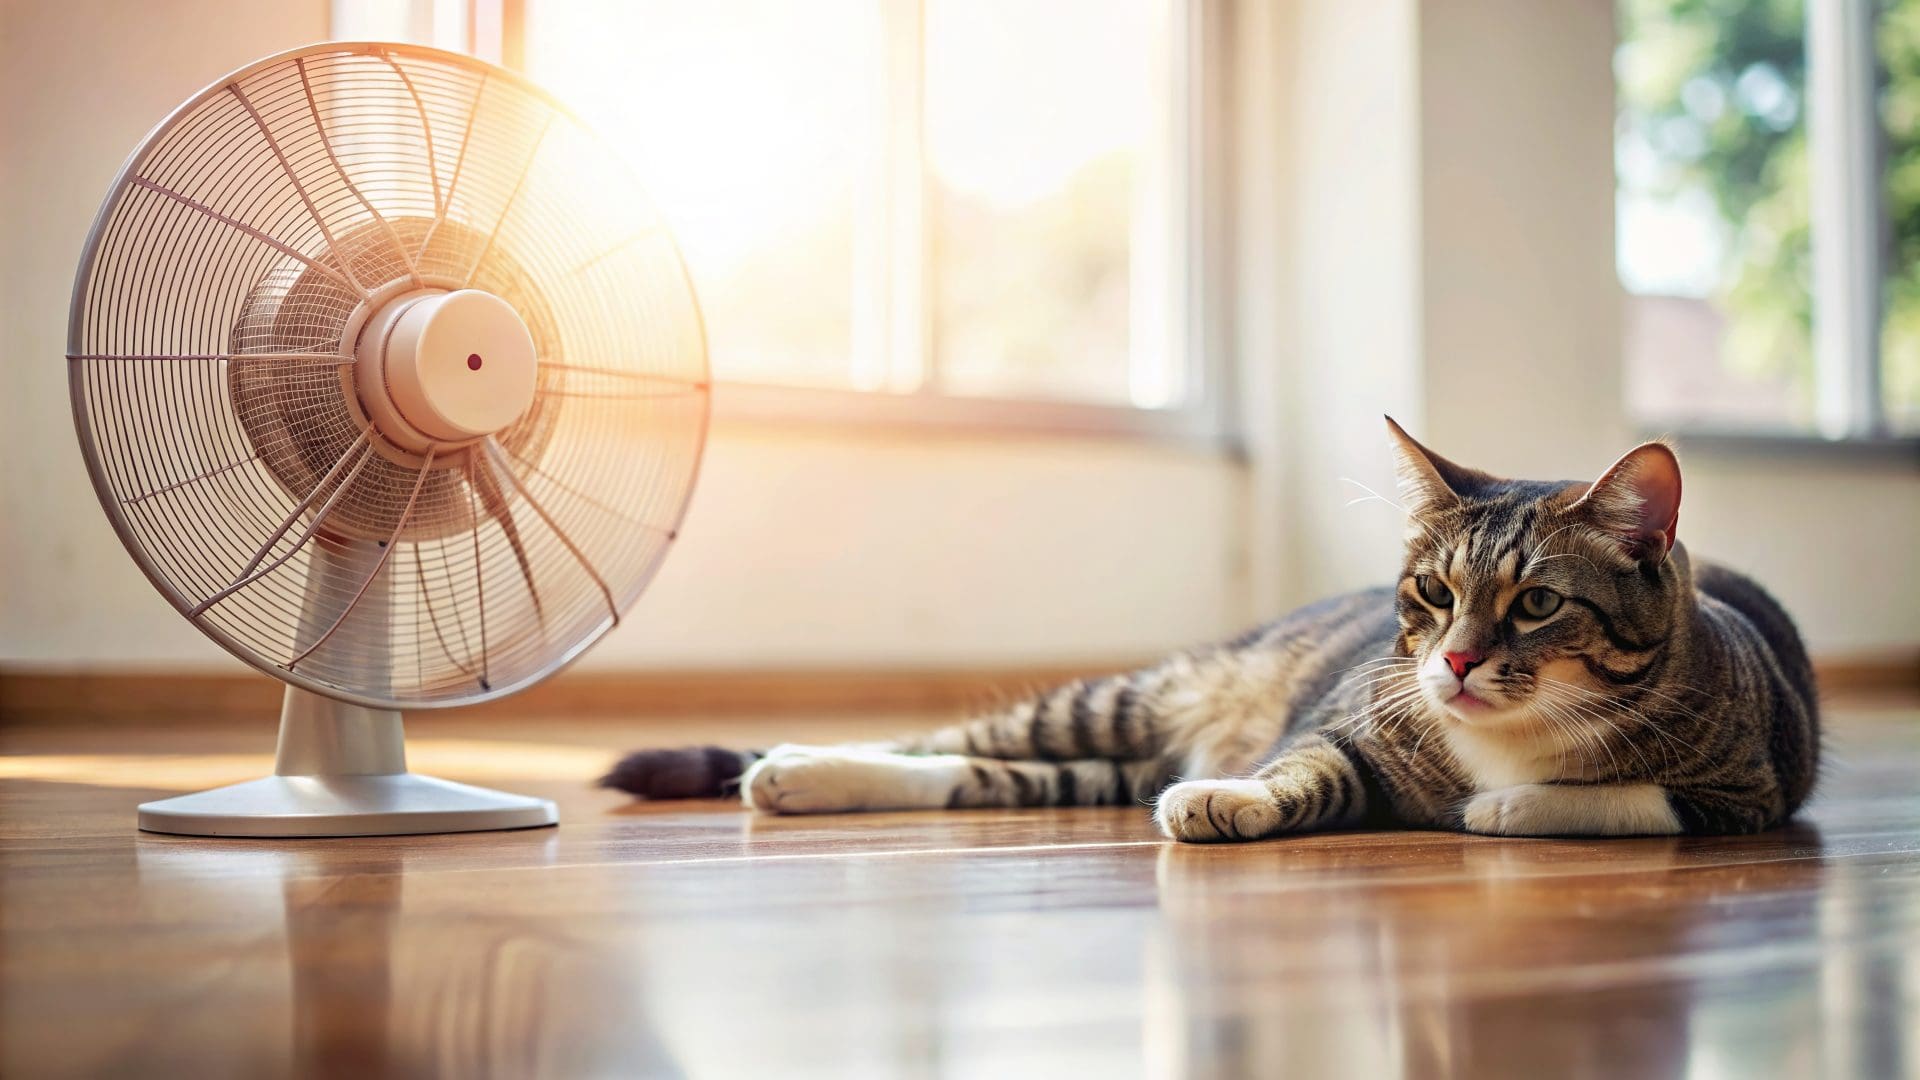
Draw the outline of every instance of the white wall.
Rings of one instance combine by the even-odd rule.
[[[0,661],[98,663],[182,661],[217,664],[224,655],[183,624],[133,568],[101,513],[79,456],[67,400],[65,360],[66,311],[81,245],[109,181],[141,137],[177,104],[215,78],[263,54],[325,36],[326,0],[263,4],[208,0],[123,3],[112,0],[0,0],[0,122],[0,413]]]
[[[1295,604],[1332,591],[1382,583],[1397,574],[1403,523],[1392,505],[1369,499],[1368,489],[1394,500],[1383,414],[1417,426],[1422,396],[1420,298],[1418,0],[1382,0],[1365,4],[1311,1],[1294,5],[1288,53],[1271,68],[1283,82],[1279,138],[1287,143],[1288,197],[1280,251],[1291,263],[1286,316],[1291,328],[1281,357],[1282,491],[1289,547],[1284,558]]]
[[[1050,664],[1138,657],[1232,631],[1246,620],[1240,470],[1225,455],[1164,445],[986,435],[966,437],[754,428],[718,423],[694,501],[673,556],[629,619],[583,662],[587,667],[938,666]],[[88,225],[117,167],[150,126],[201,85],[257,56],[327,36],[327,4],[175,0],[159,3],[6,1],[0,36],[0,100],[6,100],[0,216],[5,285],[0,291],[0,354],[7,366],[0,410],[0,663],[46,666],[234,667],[238,664],[186,625],[137,573],[100,513],[74,445],[62,355],[71,274]]]
[[[1385,578],[1395,566],[1399,524],[1390,508],[1351,501],[1350,476],[1392,494],[1380,413],[1392,412],[1443,452],[1499,472],[1576,477],[1595,473],[1634,438],[1618,404],[1619,291],[1612,274],[1611,5],[1603,0],[1302,1],[1281,5],[1249,0],[1237,6],[1233,264],[1240,275],[1229,338],[1250,366],[1243,384],[1254,465],[1246,470],[1216,455],[1156,445],[1058,439],[895,435],[719,425],[682,542],[634,616],[586,661],[600,667],[1045,664],[1133,657],[1230,631],[1260,611]],[[209,79],[257,55],[325,36],[326,4],[186,0],[150,4],[0,0],[0,181],[0,539],[0,662],[41,666],[229,666],[234,663],[183,624],[136,573],[99,513],[73,444],[61,357],[72,265],[100,195],[125,154],[156,118]],[[1692,549],[1756,572],[1795,610],[1817,651],[1846,653],[1920,644],[1920,472],[1909,466],[1797,454],[1740,456],[1683,446],[1688,488],[1681,529]]]

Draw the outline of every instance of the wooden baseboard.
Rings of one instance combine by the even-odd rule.
[[[1076,677],[1119,670],[1127,665],[1091,664],[1086,666],[934,671],[711,671],[619,673],[565,673],[511,697],[457,710],[463,716],[565,716],[569,718],[638,719],[699,716],[958,713],[985,707]],[[132,721],[189,717],[208,722],[251,720],[278,714],[283,685],[265,676],[244,674],[68,673],[0,670],[0,724],[76,721]]]
[[[467,716],[553,716],[635,720],[672,717],[849,714],[945,714],[980,709],[1074,677],[1124,670],[1129,664],[1091,663],[1083,666],[926,671],[700,671],[645,673],[566,673],[512,697],[460,711]],[[190,717],[210,723],[277,716],[282,686],[268,677],[246,674],[57,673],[0,670],[0,722],[133,721]],[[1920,691],[1920,651],[1828,658],[1815,662],[1821,689],[1830,695]]]
[[[1920,649],[1818,658],[1815,662],[1816,675],[1820,689],[1824,694],[1867,693],[1920,690]]]

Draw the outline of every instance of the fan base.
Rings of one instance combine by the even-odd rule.
[[[183,835],[243,837],[305,837],[399,835],[530,828],[557,825],[557,809],[552,801],[511,794],[410,773],[378,775],[274,776],[140,805],[137,825],[144,831]]]

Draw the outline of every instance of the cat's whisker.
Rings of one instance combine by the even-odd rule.
[[[1676,695],[1668,693],[1656,687],[1644,686],[1638,688],[1638,692],[1660,699],[1672,708],[1693,719],[1703,719],[1701,714]],[[1704,696],[1706,692],[1690,685],[1674,683],[1676,689]]]
[[[1337,673],[1345,673],[1359,670],[1378,665],[1415,665],[1419,662],[1416,658],[1391,655],[1370,659],[1346,668],[1339,669]]]
[[[1364,662],[1335,672],[1336,676],[1363,673],[1371,678],[1376,678],[1397,668],[1410,669],[1416,666],[1418,662],[1411,658],[1386,657]]]
[[[1598,709],[1573,701],[1566,701],[1566,706],[1578,714],[1603,724],[1619,736],[1622,742],[1635,753],[1649,776],[1658,775],[1635,740],[1617,724]]]
[[[1621,772],[1618,759],[1609,741],[1591,727],[1583,713],[1566,700],[1548,694],[1543,698],[1561,716],[1578,735],[1594,746],[1606,753],[1609,766],[1615,775]]]
[[[1577,558],[1591,566],[1595,565],[1586,556],[1575,552],[1566,552],[1550,555],[1535,557],[1528,565],[1526,574],[1530,575],[1543,565],[1556,559]]]
[[[1416,740],[1409,755],[1409,768],[1416,767],[1420,750],[1429,735],[1441,726],[1440,721],[1429,718],[1427,725]]]
[[[1617,760],[1613,757],[1610,746],[1594,732],[1589,727],[1584,721],[1584,717],[1574,709],[1569,701],[1556,695],[1549,689],[1543,688],[1537,698],[1542,707],[1561,717],[1571,726],[1573,730],[1608,753],[1610,762],[1617,772]]]
[[[1343,481],[1358,488],[1367,494],[1348,503],[1348,507],[1374,501],[1381,502],[1398,511],[1412,524],[1422,530],[1427,537],[1437,543],[1443,543],[1443,538],[1426,522],[1400,503],[1386,497],[1367,485],[1350,477],[1341,477]]]
[[[1351,477],[1341,477],[1342,482],[1352,485],[1366,494],[1355,502],[1379,501],[1393,508],[1410,517],[1414,516],[1405,506],[1383,495],[1369,485]]]
[[[1326,730],[1331,733],[1337,733],[1355,727],[1372,720],[1381,718],[1389,709],[1396,708],[1406,701],[1410,691],[1400,690],[1391,695],[1374,701]]]
[[[1611,696],[1561,680],[1543,677],[1543,684],[1550,684],[1557,692],[1576,695],[1594,705],[1604,705],[1614,710],[1619,718],[1633,721],[1660,738],[1696,756],[1700,754],[1699,748],[1671,733],[1656,718],[1642,710],[1636,710],[1622,704]],[[1652,688],[1641,688],[1646,691],[1660,694]],[[1698,714],[1688,710],[1688,714],[1698,719]]]
[[[1606,755],[1610,776],[1615,777],[1622,775],[1623,771],[1611,741],[1587,723],[1582,715],[1562,702],[1557,705],[1563,712],[1570,727],[1580,737]]]
[[[1593,704],[1575,706],[1585,710],[1598,720],[1618,732],[1623,740],[1639,754],[1639,742],[1617,724],[1615,720],[1637,720],[1642,728],[1667,741],[1683,746],[1659,725],[1643,715],[1626,714],[1618,711],[1611,715],[1605,709]],[[1673,754],[1665,742],[1661,746],[1664,761],[1670,766],[1673,762]],[[1643,753],[1642,760],[1646,765]],[[1606,704],[1603,699],[1600,704]]]
[[[1535,716],[1543,721],[1549,728],[1559,749],[1556,769],[1564,774],[1566,756],[1569,750],[1576,750],[1582,764],[1591,764],[1586,744],[1578,739],[1576,733],[1569,730],[1565,721],[1551,703],[1544,700],[1537,700]]]
[[[1583,763],[1588,761],[1584,747],[1570,740],[1564,724],[1543,702],[1535,702],[1539,709],[1532,714],[1544,723],[1553,737],[1553,742],[1557,749],[1555,768],[1557,772],[1564,774],[1566,770],[1566,760],[1569,750],[1578,750]]]
[[[1332,733],[1337,733],[1374,720],[1390,720],[1395,718],[1398,710],[1402,710],[1416,702],[1421,692],[1418,683],[1412,683],[1406,686],[1397,688],[1375,699],[1362,709],[1326,730]]]
[[[1576,557],[1592,566],[1592,561],[1576,552],[1566,552],[1550,555],[1542,555],[1549,547],[1555,538],[1576,526],[1578,522],[1571,522],[1559,527],[1535,545],[1527,561],[1522,577],[1530,576],[1540,565],[1555,558]]]

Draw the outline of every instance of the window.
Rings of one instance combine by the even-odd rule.
[[[523,0],[523,67],[623,149],[679,240],[704,307],[721,406],[743,387],[774,386],[835,391],[992,420],[1002,415],[1120,414],[1201,417],[1218,381],[1202,378],[1189,343],[1189,192],[1192,11],[1177,0],[749,0]],[[816,408],[828,395],[783,394],[774,399]]]
[[[1819,0],[1701,3],[1690,0],[1621,0],[1616,143],[1619,272],[1629,295],[1626,334],[1628,407],[1637,418],[1657,426],[1768,434],[1795,433],[1846,439],[1920,433],[1920,0],[1844,3]]]
[[[1884,133],[1885,185],[1883,197],[1888,230],[1884,328],[1880,346],[1883,359],[1881,387],[1892,431],[1920,435],[1920,1],[1882,2],[1876,26],[1875,44],[1881,71],[1879,110]]]

